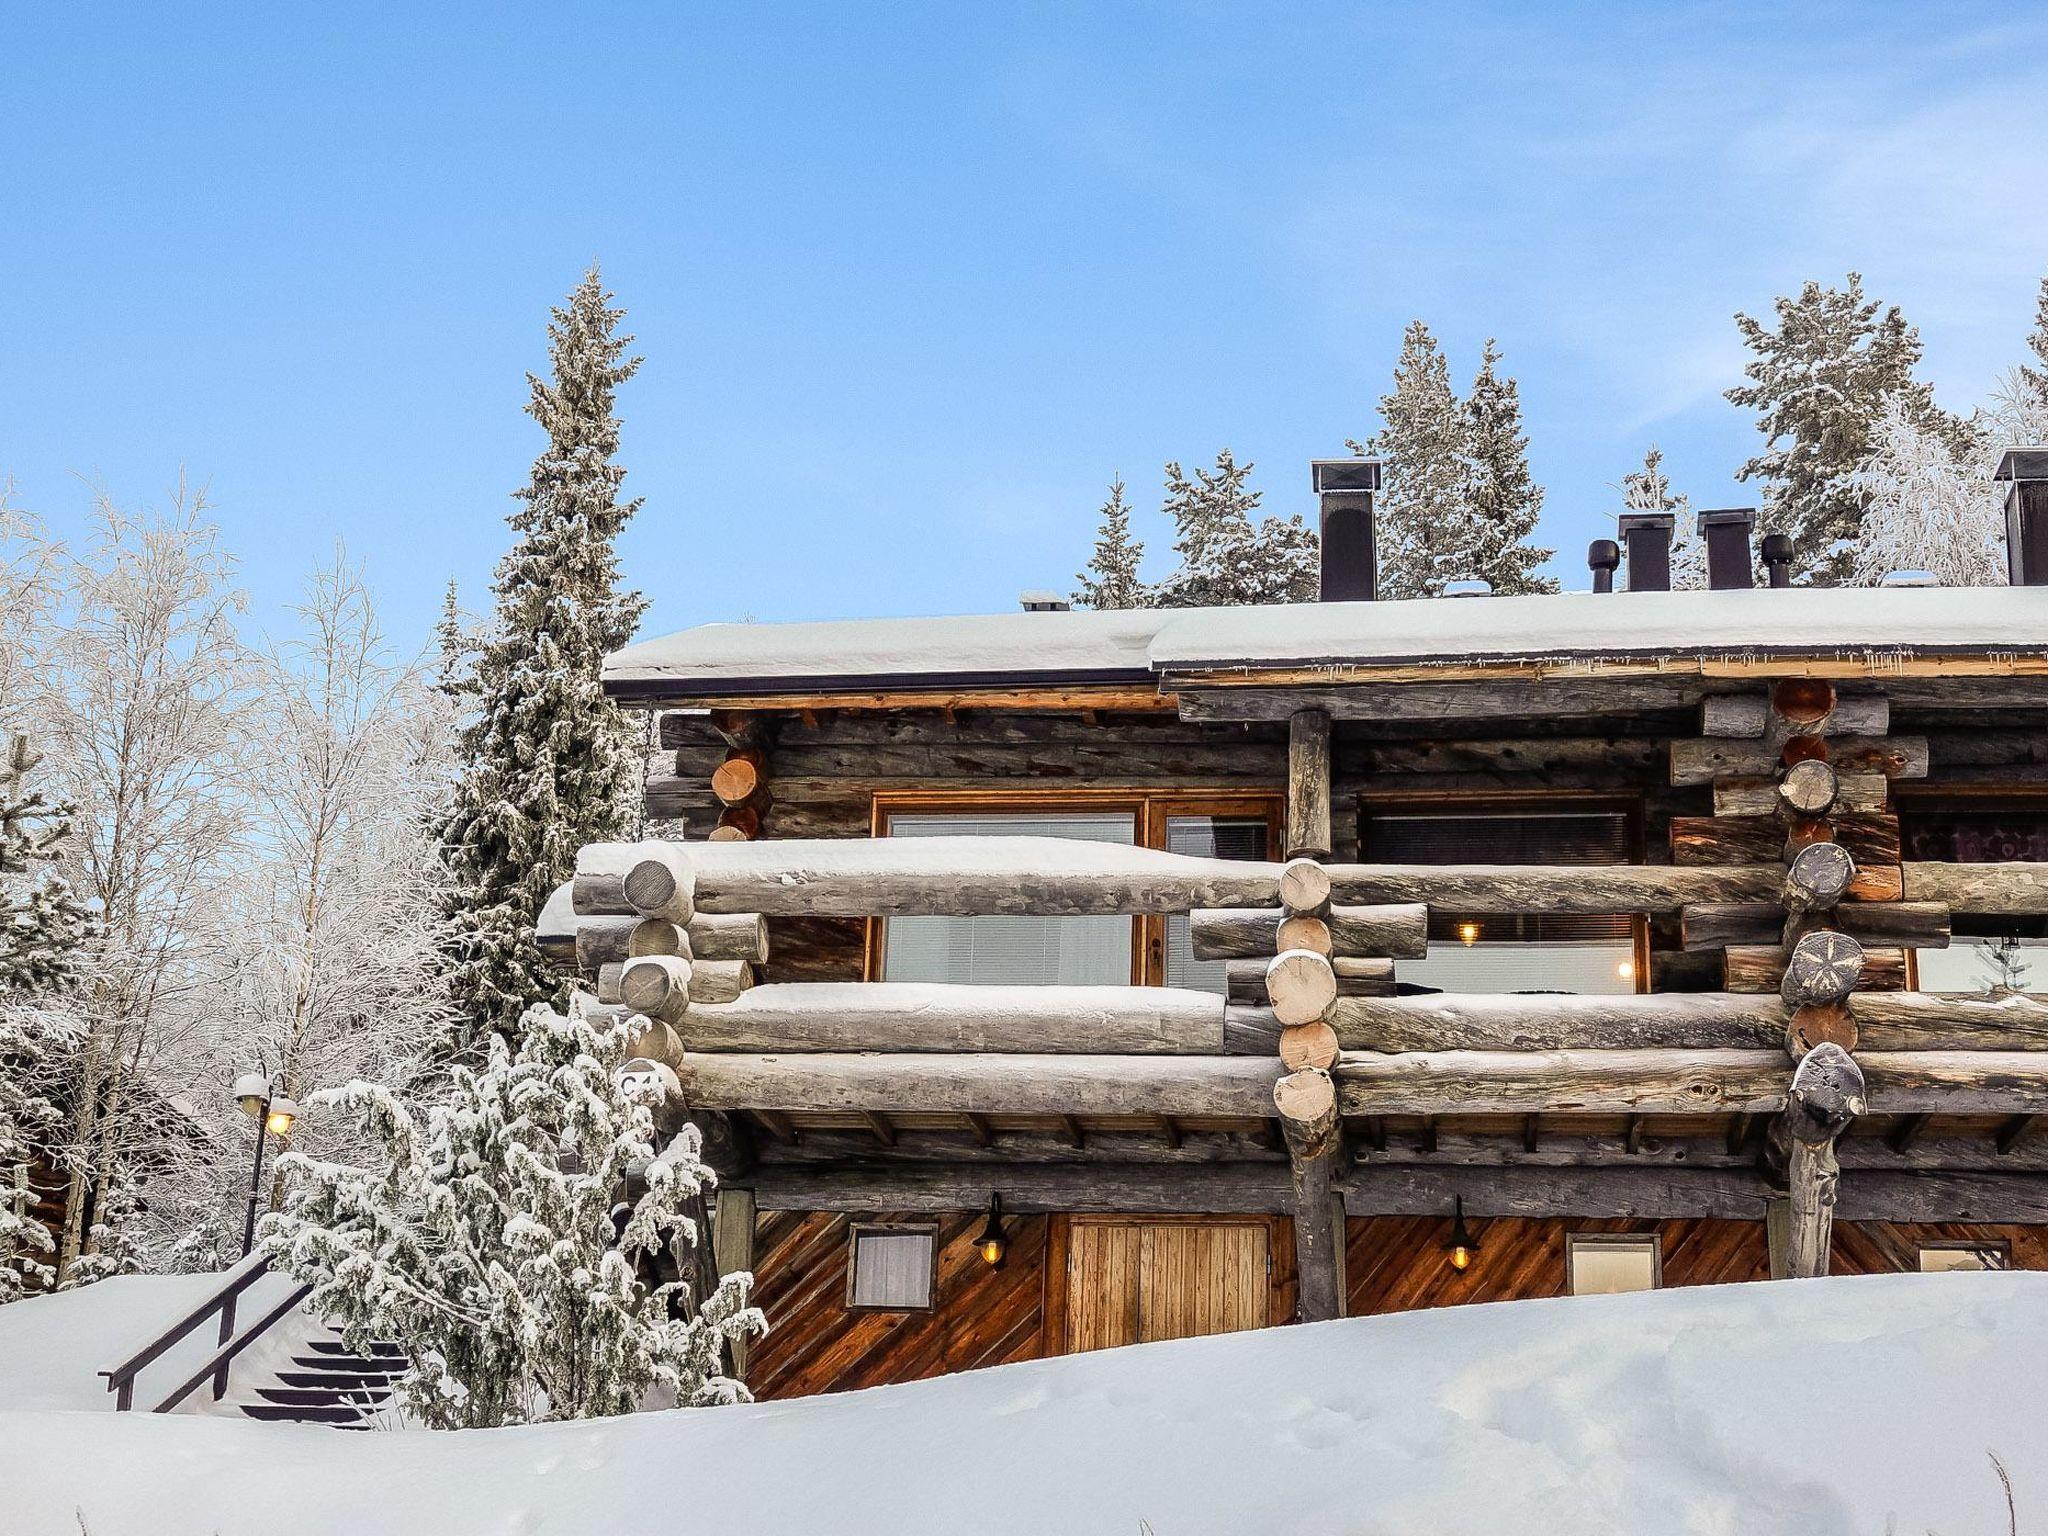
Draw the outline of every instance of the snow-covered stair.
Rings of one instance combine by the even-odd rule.
[[[234,1408],[246,1417],[263,1420],[329,1424],[347,1428],[368,1428],[389,1406],[396,1383],[409,1366],[396,1344],[378,1343],[366,1354],[358,1354],[330,1330],[321,1329],[298,1345],[289,1356],[236,1382],[230,1398]]]

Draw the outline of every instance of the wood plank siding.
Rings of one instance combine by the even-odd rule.
[[[748,1384],[764,1400],[866,1388],[1059,1353],[1238,1327],[1256,1304],[1272,1322],[1292,1315],[1291,1237],[1284,1217],[1265,1223],[1017,1216],[1007,1222],[1011,1248],[1000,1270],[985,1265],[973,1248],[980,1212],[941,1217],[936,1304],[930,1311],[862,1312],[846,1305],[849,1226],[874,1220],[928,1220],[777,1211],[760,1216],[756,1231],[756,1296],[772,1327],[750,1356]],[[1471,1268],[1461,1273],[1446,1260],[1447,1218],[1353,1217],[1346,1224],[1346,1315],[1355,1317],[1429,1307],[1567,1295],[1566,1248],[1573,1234],[1656,1235],[1662,1242],[1662,1277],[1666,1287],[1768,1280],[1769,1258],[1764,1223],[1726,1220],[1495,1219],[1474,1223],[1481,1248]],[[2014,1268],[2048,1269],[2048,1228],[2032,1226],[1842,1222],[1835,1225],[1833,1274],[1914,1271],[1921,1245],[1967,1243],[2005,1246]],[[1147,1324],[1138,1302],[1147,1264],[1189,1272],[1153,1280],[1169,1303]],[[1093,1272],[1100,1283],[1076,1292],[1076,1277]],[[1270,1254],[1271,1276],[1256,1273]]]

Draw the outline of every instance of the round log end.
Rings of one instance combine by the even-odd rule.
[[[1839,792],[1839,781],[1833,768],[1826,762],[1809,759],[1792,765],[1779,782],[1778,794],[1781,805],[1793,816],[1799,818],[1816,818],[1824,815],[1833,807]]]
[[[691,903],[685,871],[673,855],[638,860],[625,876],[623,889],[626,900],[639,914],[687,922]]]
[[[759,786],[760,774],[757,764],[744,755],[734,755],[721,763],[712,774],[711,785],[714,795],[725,805],[738,805],[751,797]]]
[[[1865,1108],[1865,1080],[1861,1069],[1846,1049],[1832,1043],[1822,1043],[1805,1055],[1795,1072],[1788,1097],[1786,1128],[1795,1139],[1809,1143],[1832,1142]]]
[[[628,935],[627,958],[665,956],[692,959],[691,943],[686,929],[664,919],[649,918],[635,924]]]
[[[1801,848],[1793,857],[1785,879],[1784,903],[1789,911],[1799,912],[1825,910],[1836,906],[1845,895],[1856,871],[1853,859],[1841,845],[1832,841],[1811,843]]]
[[[1297,858],[1289,861],[1283,868],[1279,878],[1279,895],[1282,905],[1295,915],[1316,917],[1324,914],[1329,909],[1332,887],[1329,872],[1324,865],[1311,858]]]
[[[1801,937],[1788,958],[1780,993],[1794,1007],[1841,1003],[1854,989],[1861,977],[1865,958],[1862,946],[1849,935],[1833,930],[1817,930]]]
[[[642,1057],[636,1057],[625,1062],[618,1071],[617,1082],[622,1094],[629,1099],[659,1107],[664,1105],[679,1106],[683,1103],[681,1085],[676,1072],[666,1063]]]
[[[659,1018],[687,1005],[691,966],[689,961],[674,956],[647,956],[628,961],[622,968],[619,984],[619,1001],[635,1011]]]
[[[737,826],[722,823],[707,833],[707,841],[714,842],[743,841],[749,840],[746,832]]]
[[[1322,1019],[1338,995],[1334,969],[1328,957],[1310,950],[1292,948],[1276,956],[1267,966],[1266,981],[1269,1002],[1278,1021],[1284,1025],[1303,1025]]]
[[[1339,1042],[1333,1029],[1325,1022],[1317,1021],[1310,1024],[1286,1027],[1281,1030],[1278,1043],[1279,1055],[1284,1066],[1292,1072],[1312,1067],[1327,1072],[1334,1066],[1339,1054]]]
[[[1788,1053],[1796,1063],[1821,1044],[1831,1044],[1847,1051],[1855,1050],[1859,1037],[1858,1026],[1848,1006],[1843,1003],[1808,1005],[1797,1009],[1788,1024],[1786,1042]]]
[[[1788,678],[1774,684],[1771,699],[1773,712],[1790,727],[1805,734],[1825,720],[1836,708],[1836,692],[1832,682],[1817,678]]]
[[[636,1015],[630,1022],[637,1032],[628,1048],[629,1056],[662,1063],[674,1067],[679,1066],[683,1059],[684,1049],[681,1039],[667,1022]]]
[[[1291,1151],[1299,1158],[1312,1158],[1334,1150],[1337,1138],[1337,1100],[1334,1082],[1327,1071],[1309,1066],[1280,1078],[1274,1087],[1274,1104]]]
[[[1334,940],[1330,926],[1324,919],[1310,916],[1291,916],[1281,920],[1276,929],[1275,949],[1279,952],[1295,949],[1307,950],[1328,957],[1334,953]]]

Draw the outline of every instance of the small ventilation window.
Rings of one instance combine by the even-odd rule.
[[[937,1227],[897,1224],[865,1224],[852,1227],[849,1261],[848,1306],[856,1309],[902,1311],[929,1310],[933,1304]]]
[[[1958,1242],[1921,1245],[1918,1251],[1918,1270],[1924,1273],[1941,1273],[1986,1270],[2002,1270],[2010,1268],[2010,1251],[2003,1242]]]
[[[1568,1237],[1567,1260],[1568,1292],[1573,1295],[1614,1294],[1661,1289],[1661,1239],[1655,1235],[1638,1236],[1574,1235]]]

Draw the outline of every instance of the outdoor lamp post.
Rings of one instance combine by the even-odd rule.
[[[283,1093],[278,1079],[256,1072],[239,1074],[232,1085],[231,1094],[241,1109],[255,1121],[255,1151],[246,1211],[242,1256],[246,1258],[252,1250],[259,1205],[266,1139],[270,1135],[282,1140],[288,1136],[297,1116],[298,1108],[294,1101]]]

